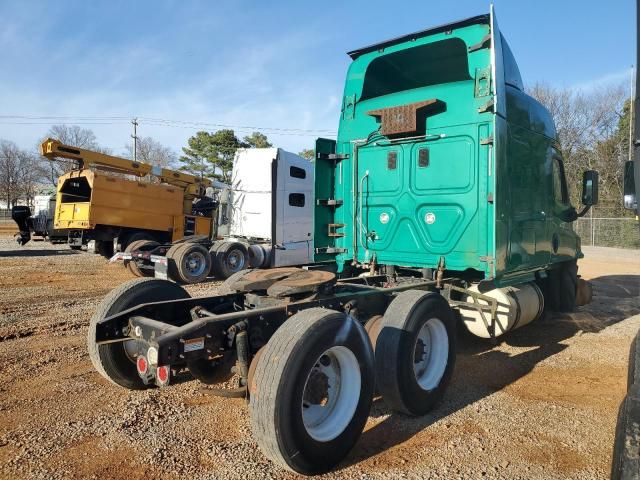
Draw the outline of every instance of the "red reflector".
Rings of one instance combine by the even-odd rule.
[[[137,357],[137,359],[136,364],[138,373],[142,375],[146,374],[148,369],[148,364],[146,358],[141,355]]]
[[[164,384],[168,382],[169,378],[169,367],[167,366],[160,366],[157,368],[156,375],[157,379],[160,383]]]

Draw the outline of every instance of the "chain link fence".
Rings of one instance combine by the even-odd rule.
[[[574,229],[582,239],[582,245],[612,247],[636,249],[640,249],[640,225],[631,212],[621,211],[620,207],[611,205],[604,204],[595,207],[585,216],[574,222]]]
[[[11,210],[9,209],[1,209],[0,207],[0,224],[8,223],[13,221],[11,217]]]
[[[600,217],[587,217],[579,218],[574,224],[574,229],[582,239],[582,245],[613,247],[637,249],[640,249],[640,229],[636,220],[632,218]]]

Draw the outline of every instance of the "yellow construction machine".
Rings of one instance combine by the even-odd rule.
[[[211,180],[176,171],[65,144],[53,139],[46,139],[41,146],[41,154],[48,159],[68,159],[76,162],[76,167],[58,178],[54,228],[67,231],[70,246],[76,250],[93,239],[97,252],[107,257],[113,255],[115,250],[124,250],[144,242],[170,243],[191,235],[201,235],[210,238],[213,233],[218,203],[213,195],[207,196],[207,188],[212,186]]]

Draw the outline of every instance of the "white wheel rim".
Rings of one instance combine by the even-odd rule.
[[[323,353],[316,361],[305,382],[302,401],[302,415],[304,426],[308,434],[315,440],[321,442],[328,442],[339,436],[346,428],[353,417],[360,399],[361,375],[359,364],[353,352],[344,346],[334,346]]]
[[[447,331],[445,326],[442,321],[436,318],[431,318],[424,323],[419,332],[414,347],[414,361],[413,368],[417,383],[424,390],[432,390],[438,386],[443,376],[447,366],[449,351],[449,344]]]

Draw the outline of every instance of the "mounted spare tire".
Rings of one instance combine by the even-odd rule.
[[[374,386],[373,353],[365,332],[358,322],[341,312],[319,308],[312,308],[297,313],[284,323],[261,350],[250,382],[250,411],[253,434],[260,448],[269,459],[294,472],[311,475],[329,471],[348,454],[361,434],[369,414]]]
[[[171,247],[167,253],[168,267],[168,271],[170,278],[182,283],[191,284],[200,282],[206,279],[210,272],[211,268],[211,258],[208,250],[202,245],[195,243],[183,243]]]
[[[227,279],[233,274],[248,268],[249,264],[248,259],[248,252],[247,248],[243,243],[237,242],[226,242],[218,248],[213,260],[213,272],[216,278]]]
[[[144,303],[189,298],[189,294],[180,286],[170,281],[157,279],[134,279],[111,291],[104,299],[91,319],[88,334],[88,349],[90,358],[97,371],[105,378],[117,385],[134,390],[148,388],[137,373],[136,364],[136,358],[138,347],[138,341],[133,339],[122,342],[117,342],[98,345],[95,339],[97,323],[103,319]],[[156,318],[156,320],[174,324],[176,316],[174,309],[168,308],[163,313],[162,318]],[[187,319],[189,314],[188,309],[184,314]]]

